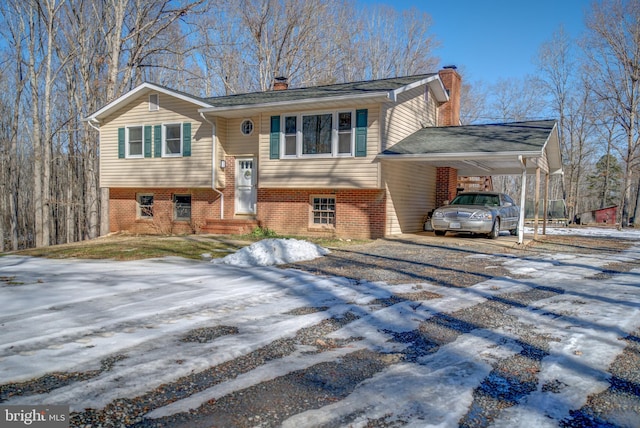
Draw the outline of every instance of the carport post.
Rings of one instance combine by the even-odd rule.
[[[535,198],[534,209],[534,240],[536,240],[538,236],[539,211],[540,200],[539,196],[540,188],[540,176],[541,170],[539,166],[536,167],[535,189],[535,193],[534,198]]]
[[[548,193],[550,180],[550,176],[548,172],[545,175],[544,201],[543,202],[544,210],[543,219],[542,234],[546,236],[546,226],[548,219]]]
[[[521,164],[522,168],[521,191],[520,204],[520,216],[518,226],[518,244],[522,244],[524,241],[524,229],[525,209],[525,205],[526,201],[525,197],[526,185],[526,159],[519,155],[518,158]]]

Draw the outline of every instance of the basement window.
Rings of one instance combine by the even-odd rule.
[[[179,195],[175,194],[174,197],[174,219],[180,221],[191,221],[191,195]]]
[[[335,216],[336,206],[335,197],[331,196],[311,196],[311,216],[310,227],[335,227],[335,223],[336,215]]]
[[[137,217],[140,219],[153,219],[153,215],[154,195],[152,194],[137,194]]]

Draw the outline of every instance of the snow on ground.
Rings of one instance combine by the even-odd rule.
[[[312,243],[306,241],[293,239],[264,239],[240,250],[221,259],[215,259],[211,262],[217,263],[221,263],[239,266],[267,266],[283,264],[314,259],[329,254],[329,250]]]
[[[501,414],[496,426],[553,426],[584,404],[587,396],[608,388],[607,368],[625,345],[620,339],[640,328],[640,269],[597,281],[591,278],[606,264],[622,260],[640,260],[640,245],[618,255],[553,254],[537,258],[495,258],[513,272],[531,275],[525,281],[499,277],[461,290],[419,283],[420,290],[438,293],[443,297],[420,302],[403,302],[381,309],[370,302],[398,293],[415,291],[419,284],[392,286],[382,283],[355,282],[344,278],[314,276],[303,272],[254,265],[282,263],[320,255],[323,249],[298,247],[299,243],[271,240],[236,253],[238,257],[214,264],[167,258],[129,262],[56,260],[12,256],[0,257],[0,385],[28,380],[50,373],[95,370],[106,357],[126,356],[92,379],[74,382],[45,394],[12,397],[2,404],[69,404],[73,411],[103,407],[117,397],[135,397],[160,385],[251,352],[280,338],[291,337],[301,328],[350,311],[362,317],[332,334],[334,338],[365,337],[348,348],[313,354],[302,348],[282,359],[274,360],[234,379],[152,411],[147,417],[160,417],[195,408],[206,401],[323,361],[338,360],[344,353],[364,348],[394,353],[406,346],[391,340],[387,331],[406,332],[438,313],[448,313],[483,302],[491,296],[543,286],[562,289],[565,293],[541,300],[528,307],[515,307],[508,312],[552,338],[550,354],[542,360],[538,389]],[[491,363],[521,351],[512,333],[503,329],[488,330],[476,329],[417,361],[395,364],[359,385],[347,399],[290,417],[283,426],[318,425],[361,410],[363,415],[354,425],[389,414],[409,422],[409,426],[455,426],[471,405],[473,391],[491,371]],[[237,326],[238,334],[223,336],[205,344],[180,341],[192,329],[216,326]],[[308,306],[330,308],[325,311],[296,316],[287,313],[293,309]],[[540,386],[557,380],[567,387],[550,392]],[[573,232],[592,235],[606,230],[583,228]],[[624,238],[640,238],[640,233],[624,231]],[[550,234],[562,229],[547,229]],[[614,229],[605,232],[618,236]]]

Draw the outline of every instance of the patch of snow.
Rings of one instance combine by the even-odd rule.
[[[329,250],[307,241],[294,239],[264,239],[253,244],[223,258],[213,260],[212,262],[246,267],[251,266],[267,266],[285,264],[314,259],[329,254]]]

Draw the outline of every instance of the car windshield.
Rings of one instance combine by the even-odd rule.
[[[500,200],[498,195],[478,194],[462,194],[457,196],[456,196],[450,204],[451,205],[469,205],[492,206],[500,206]]]

